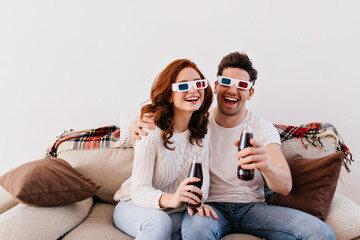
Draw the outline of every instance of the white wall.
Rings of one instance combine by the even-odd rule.
[[[46,146],[50,145],[63,130],[92,128],[117,123],[119,113],[124,110],[140,107],[140,103],[148,99],[150,87],[155,77],[169,62],[178,58],[188,58],[196,62],[207,78],[214,82],[216,75],[217,65],[223,56],[232,51],[244,51],[250,56],[259,72],[255,95],[249,107],[272,122],[286,124],[298,124],[316,121],[333,123],[337,127],[354,156],[355,162],[352,166],[352,173],[344,176],[345,186],[340,185],[337,190],[360,204],[360,191],[356,183],[360,180],[359,126],[360,118],[358,107],[360,86],[358,72],[360,53],[360,18],[358,14],[359,1],[316,1],[241,1],[237,0],[217,1],[161,1],[157,0],[147,1],[61,1],[30,1],[1,1],[0,6],[0,72],[1,88],[0,148],[1,156],[0,175],[24,162],[41,158]]]

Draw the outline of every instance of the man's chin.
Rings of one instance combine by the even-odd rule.
[[[218,107],[221,113],[226,116],[235,116],[240,110],[241,109],[233,108],[230,109],[223,106],[221,106],[219,105]]]

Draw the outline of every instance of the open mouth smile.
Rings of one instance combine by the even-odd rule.
[[[185,101],[190,102],[194,102],[198,101],[200,97],[196,97],[192,96],[193,97],[189,97],[185,99]]]
[[[232,97],[228,97],[227,96],[223,97],[223,98],[226,104],[227,103],[234,104],[238,102],[239,100],[239,99]]]

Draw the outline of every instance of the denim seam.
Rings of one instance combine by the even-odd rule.
[[[260,230],[271,231],[275,231],[282,232],[293,235],[297,239],[301,239],[301,236],[296,234],[295,232],[289,231],[286,229],[285,229],[278,227],[260,227],[249,225],[241,225],[238,227],[245,229]]]

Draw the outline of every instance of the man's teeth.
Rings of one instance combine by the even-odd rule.
[[[200,98],[198,97],[190,97],[185,99],[187,100],[185,101],[196,101]]]
[[[239,99],[228,97],[224,97],[225,101],[237,102],[238,100]]]

